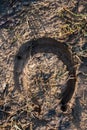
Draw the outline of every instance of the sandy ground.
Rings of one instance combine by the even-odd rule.
[[[87,69],[87,2],[84,0],[68,0],[42,0],[42,1],[39,0],[35,1],[6,2],[1,2],[0,5],[0,66],[0,129],[5,130],[87,130]],[[39,47],[33,51],[31,47],[28,52],[29,57],[26,62],[26,56],[25,54],[27,50],[23,48],[28,48],[29,44],[26,44],[26,42],[30,42],[33,39],[38,39],[42,37],[49,37],[54,39],[62,43],[64,42],[72,52],[73,58],[78,61],[79,67],[77,73],[77,89],[73,98],[71,105],[66,112],[62,112],[59,104],[60,100],[59,98],[60,94],[63,90],[67,80],[69,77],[69,72],[65,63],[61,60],[58,51],[58,55],[54,53],[45,52],[46,47],[44,45],[43,48]],[[15,60],[16,56],[20,53],[20,47],[22,47],[23,62],[20,62],[21,58],[22,57],[18,57],[18,63],[16,68],[15,64]],[[53,49],[50,45],[47,49],[56,52],[59,50],[56,48]],[[19,75],[16,74],[16,81],[14,77],[15,72],[19,72]],[[18,83],[18,88],[14,90],[16,82]],[[61,49],[61,54],[64,53],[63,56],[67,53]],[[19,87],[23,90],[19,93]],[[41,54],[40,51],[42,48],[43,52]],[[32,56],[35,51],[37,52]]]

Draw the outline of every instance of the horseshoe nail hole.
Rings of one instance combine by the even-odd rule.
[[[21,61],[22,57],[18,55],[17,58],[19,61],[20,59]]]
[[[62,105],[61,108],[62,111],[65,112],[67,111],[67,105]]]

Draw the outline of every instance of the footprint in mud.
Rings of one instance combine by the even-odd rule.
[[[48,64],[46,64],[46,67],[44,67],[37,69],[38,70],[42,72],[45,71],[45,75],[47,75],[46,72],[47,70],[50,74],[49,70],[53,71],[52,70],[53,68],[52,64],[53,64],[56,65],[56,72],[58,72],[57,76],[59,81],[59,79],[61,74],[60,69],[60,67],[62,71],[64,69],[64,66],[66,66],[66,71],[68,72],[67,77],[65,74],[65,79],[62,79],[62,81],[65,80],[65,82],[64,86],[66,86],[61,94],[61,100],[60,102],[62,111],[66,111],[67,107],[67,105],[72,98],[73,95],[75,91],[77,78],[76,77],[76,66],[75,68],[76,63],[75,63],[71,52],[68,47],[65,43],[62,43],[52,38],[47,38],[43,37],[45,38],[41,38],[34,40],[32,40],[23,44],[19,49],[15,57],[14,64],[14,78],[15,86],[13,91],[18,90],[21,92],[22,91],[26,88],[24,87],[29,85],[29,72],[31,76],[34,71],[35,66],[39,64],[39,68],[41,64],[43,67],[44,62],[45,62],[43,56],[47,54],[51,55],[55,55],[57,57],[53,59],[58,59],[57,62],[53,63],[52,63],[49,57],[49,62],[48,63],[48,59],[45,59]],[[43,77],[38,77],[39,79],[38,78],[38,85],[33,83],[35,87],[35,88],[33,91],[37,89],[37,86],[39,85],[43,87],[41,88],[42,90],[44,85],[41,84],[44,84],[43,79]],[[27,64],[31,66],[32,70],[31,71],[31,73],[28,69]],[[52,76],[48,76],[50,77],[46,80],[50,80],[54,74]],[[47,89],[46,91],[45,89],[45,95],[47,90],[48,91],[51,89]],[[34,77],[36,73],[39,73],[35,71],[34,75]],[[46,88],[46,85],[49,86],[49,84],[45,84],[45,86]],[[37,59],[34,58],[35,54]],[[34,64],[32,63],[36,61],[36,63]],[[31,89],[34,88],[33,85]],[[35,78],[34,81],[36,81],[37,81]],[[52,68],[50,67],[51,65],[52,67]],[[51,84],[53,82],[52,80]],[[38,63],[37,61],[38,58]],[[41,54],[41,58],[40,56]],[[31,91],[30,89],[29,91]],[[33,92],[32,93],[33,95]]]

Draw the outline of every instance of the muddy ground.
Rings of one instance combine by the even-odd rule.
[[[9,1],[2,0],[4,1],[0,1],[0,129],[5,130],[87,130],[87,69],[87,4],[86,0],[39,0],[22,0],[18,1],[14,0]],[[69,62],[69,69],[72,62],[61,60],[61,55],[66,60],[68,55],[66,56],[67,52],[62,48],[55,48],[50,46],[39,46],[35,49],[32,49],[32,46],[30,46],[30,41],[38,39],[43,37],[46,38],[48,37],[54,40],[58,41],[59,44],[65,44],[70,51],[72,55],[72,60],[74,60],[76,64],[77,72],[76,70],[77,78],[77,83],[75,92],[73,97],[70,101],[66,112],[62,112],[60,104],[60,95],[65,88],[67,80],[70,77],[69,72],[71,70],[66,68]],[[45,38],[43,41],[45,42]]]

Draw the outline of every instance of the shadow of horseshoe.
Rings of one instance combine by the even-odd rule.
[[[35,39],[37,40],[32,40],[23,44],[19,49],[19,50],[16,55],[15,57],[14,64],[14,78],[15,86],[13,91],[17,90],[16,89],[20,91],[21,92],[23,88],[23,87],[20,82],[22,80],[19,80],[22,75],[23,69],[28,61],[30,57],[30,55],[33,56],[36,52],[34,51],[38,48],[36,47],[44,48],[44,47],[46,48],[41,51],[42,50],[38,51],[41,53],[44,52],[48,53],[52,53],[56,54],[63,63],[67,66],[67,71],[70,73],[68,74],[70,78],[68,80],[66,84],[66,87],[64,91],[61,95],[61,99],[60,103],[61,105],[61,109],[62,111],[66,111],[67,107],[67,103],[71,100],[75,91],[76,85],[76,69],[73,57],[71,52],[66,44],[67,43],[62,43],[52,38],[48,38],[44,37],[43,38]],[[55,52],[53,48],[58,48],[58,54],[56,51]],[[49,47],[50,48],[51,46],[52,50],[48,49],[46,49],[47,48]]]

